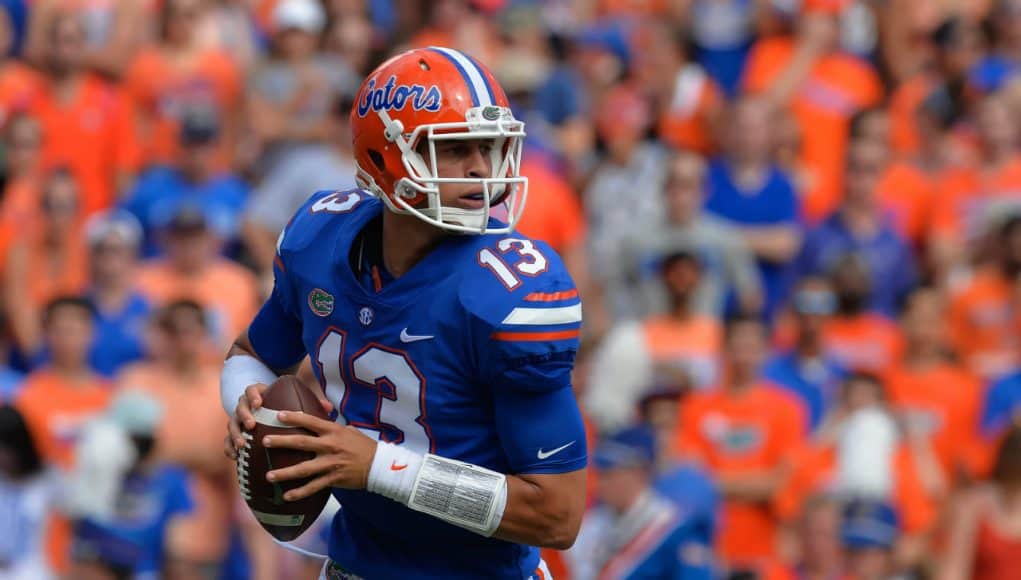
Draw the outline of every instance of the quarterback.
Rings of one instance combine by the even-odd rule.
[[[333,520],[325,578],[550,578],[536,546],[565,549],[575,541],[584,508],[586,452],[584,428],[570,382],[582,319],[579,294],[558,256],[547,245],[512,233],[526,202],[527,181],[519,172],[524,130],[490,71],[467,55],[444,47],[408,51],[383,63],[363,82],[351,114],[359,190],[315,192],[280,235],[274,264],[275,284],[271,296],[231,349],[223,369],[221,393],[230,418],[226,452],[232,458],[243,443],[241,429],[254,427],[266,385],[294,370],[307,354],[311,359],[324,409],[333,410],[334,423],[295,412],[279,412],[277,421],[311,430],[317,435],[266,436],[265,446],[314,451],[313,460],[267,473],[272,482],[312,476],[312,482],[285,495],[291,501],[329,487],[342,506]],[[506,211],[506,222],[491,216],[497,208]]]

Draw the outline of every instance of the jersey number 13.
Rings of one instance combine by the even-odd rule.
[[[358,428],[371,437],[406,446],[415,452],[426,453],[434,451],[432,437],[425,419],[425,379],[404,352],[379,345],[367,346],[345,360],[344,352],[346,332],[332,326],[320,337],[314,362],[318,367],[321,382],[327,397],[349,424]],[[343,376],[342,367],[346,362],[354,384],[373,390],[376,396],[374,416],[366,418],[352,409],[346,409],[352,394]]]

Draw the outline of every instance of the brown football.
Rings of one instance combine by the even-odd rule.
[[[240,450],[237,462],[237,472],[241,494],[263,528],[278,540],[291,541],[298,537],[315,521],[329,499],[330,490],[326,489],[304,499],[296,501],[284,501],[283,494],[308,482],[312,478],[307,478],[274,483],[266,480],[266,474],[270,471],[294,465],[313,458],[315,453],[300,450],[264,447],[262,442],[265,435],[284,434],[314,434],[306,429],[284,425],[277,420],[277,411],[300,411],[324,419],[329,419],[314,394],[293,375],[284,375],[273,383],[263,394],[263,406],[255,412],[257,424],[253,430],[244,430],[245,446]]]

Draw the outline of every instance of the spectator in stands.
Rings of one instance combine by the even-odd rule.
[[[17,113],[8,119],[4,132],[4,146],[5,158],[3,195],[0,201],[0,250],[3,254],[0,258],[0,264],[6,259],[6,251],[19,229],[39,215],[40,182],[43,174],[41,154],[43,137],[38,120],[24,113]]]
[[[1017,555],[1021,545],[1021,504],[1017,501],[1021,494],[1021,427],[1015,426],[1009,430],[999,446],[990,481],[966,492],[959,499],[951,519],[949,545],[940,578],[944,580],[1004,580],[1014,577],[1018,571]]]
[[[770,580],[795,580],[801,578],[819,580],[830,578],[841,578],[845,576],[846,555],[841,536],[842,506],[837,498],[824,494],[818,494],[806,499],[797,518],[785,531],[785,545],[779,551],[783,561],[793,564],[784,564],[772,562],[760,568],[760,576]]]
[[[0,505],[4,506],[3,517],[0,521],[0,572],[5,578],[20,579],[47,579],[53,575],[47,563],[44,546],[50,510],[60,497],[59,486],[52,472],[48,471],[22,415],[15,407],[0,405]]]
[[[844,383],[838,403],[815,438],[804,446],[789,451],[788,458],[795,467],[775,499],[776,514],[781,520],[791,522],[800,513],[805,500],[821,492],[829,491],[841,498],[859,498],[892,503],[900,514],[905,537],[901,550],[906,560],[916,562],[925,557],[926,539],[938,516],[933,489],[939,485],[941,472],[938,463],[928,444],[928,440],[901,433],[894,415],[885,400],[883,386],[874,375],[851,374]]]
[[[136,216],[146,233],[145,256],[159,255],[161,249],[158,242],[158,234],[181,207],[190,206],[201,210],[212,233],[225,245],[239,240],[240,217],[247,202],[248,186],[239,176],[217,165],[216,153],[223,145],[222,127],[215,111],[207,108],[197,108],[181,112],[179,137],[181,149],[176,162],[169,165],[154,166],[140,176],[133,191],[122,203],[123,207]]]
[[[96,73],[115,78],[122,75],[131,56],[144,43],[148,17],[147,3],[136,0],[109,0],[101,2],[69,3],[62,0],[41,0],[32,3],[25,54],[27,59],[36,63],[45,63],[50,45],[48,32],[57,20],[69,12],[82,21],[85,42],[81,48],[81,58],[85,66]]]
[[[59,169],[49,173],[44,179],[41,199],[36,201],[41,207],[38,219],[19,225],[16,238],[7,253],[4,276],[4,305],[18,351],[29,361],[38,354],[42,341],[39,319],[40,313],[47,302],[60,295],[79,293],[86,285],[88,276],[87,253],[81,241],[79,190],[75,179],[69,172]]]
[[[766,352],[766,332],[762,321],[754,316],[732,319],[726,327],[724,368],[718,388],[692,394],[681,407],[679,435],[674,445],[682,455],[704,466],[715,479],[724,498],[720,534],[719,554],[732,569],[751,568],[761,559],[770,557],[776,544],[777,522],[771,508],[773,498],[785,480],[790,467],[790,452],[805,436],[807,425],[805,414],[788,394],[764,383],[760,371]]]
[[[253,71],[248,90],[249,100],[248,122],[261,146],[262,153],[258,168],[263,171],[275,171],[280,163],[294,163],[293,155],[310,144],[322,149],[336,126],[329,121],[334,114],[333,109],[341,96],[353,96],[360,81],[358,75],[340,58],[319,51],[320,40],[326,25],[325,14],[319,0],[280,0],[273,11],[273,55]]]
[[[335,19],[328,32],[324,47],[326,51],[343,59],[356,76],[363,77],[370,73],[375,63],[375,59],[380,46],[380,38],[371,21],[347,11],[343,18]]]
[[[83,16],[76,12],[59,12],[52,18],[46,31],[48,41],[44,71],[46,78],[42,89],[29,107],[29,113],[39,120],[44,138],[42,154],[46,167],[64,166],[70,170],[79,184],[81,195],[80,207],[85,216],[110,206],[115,200],[119,186],[129,181],[136,168],[134,135],[132,130],[130,110],[121,90],[88,69],[85,60],[85,33]]]
[[[640,426],[626,429],[604,438],[594,454],[594,464],[599,473],[597,493],[602,503],[587,513],[575,544],[568,553],[571,577],[576,579],[669,577],[683,579],[711,579],[714,575],[711,538],[707,538],[690,511],[683,509],[654,490],[651,485],[655,461],[655,438],[648,428]]]
[[[931,246],[938,276],[950,276],[957,269],[966,268],[972,253],[988,225],[995,217],[1021,211],[1021,155],[1018,151],[1018,132],[1016,122],[1003,95],[996,92],[984,98],[978,106],[975,117],[975,126],[979,136],[977,156],[974,163],[950,171],[941,179],[932,218]]]
[[[814,277],[806,277],[800,281],[791,301],[793,324],[793,345],[789,350],[776,354],[765,364],[763,377],[794,395],[805,408],[811,433],[817,429],[835,401],[846,370],[835,361],[826,350],[824,340],[826,326],[836,312],[837,300],[826,280]]]
[[[691,150],[706,155],[716,151],[716,127],[723,112],[723,94],[716,81],[697,63],[692,60],[692,47],[686,34],[675,31],[669,22],[655,21],[643,25],[636,37],[635,71],[643,91],[652,100],[656,119],[656,128],[659,139],[673,148]]]
[[[623,294],[621,299],[647,303],[647,312],[659,312],[670,308],[670,303],[662,293],[657,265],[664,254],[679,248],[694,250],[700,261],[700,282],[694,297],[694,310],[701,314],[722,317],[727,296],[733,293],[744,312],[757,312],[762,303],[762,289],[752,256],[736,230],[723,220],[703,210],[704,200],[705,163],[699,155],[683,151],[672,154],[662,200],[666,210],[665,227],[645,230],[622,242],[619,255],[602,269],[612,273],[608,295]],[[655,281],[651,289],[648,280]]]
[[[899,568],[895,553],[897,543],[901,535],[898,512],[891,506],[883,502],[858,500],[847,503],[844,508],[843,521],[841,525],[841,538],[847,552],[848,572],[851,577],[862,580],[888,580],[892,578],[904,578],[896,574]]]
[[[910,242],[914,248],[921,248],[929,223],[930,210],[935,198],[936,178],[921,162],[896,158],[891,148],[890,115],[886,108],[872,107],[860,111],[853,116],[850,123],[850,143],[867,143],[883,151],[882,169],[875,186],[877,200],[884,218],[890,222],[901,237]],[[937,145],[939,139],[934,136]]]
[[[46,463],[66,471],[72,467],[74,446],[83,426],[106,407],[110,396],[109,384],[91,370],[88,364],[88,355],[93,339],[95,310],[90,302],[78,297],[60,297],[47,304],[43,317],[43,343],[51,357],[50,363],[28,375],[20,392],[13,402],[23,415],[41,455]],[[69,530],[66,520],[59,518],[48,531],[48,561],[59,573],[67,570]]]
[[[771,318],[788,290],[791,263],[800,248],[801,234],[798,224],[798,199],[791,180],[772,160],[773,137],[771,133],[772,120],[769,105],[761,99],[746,98],[738,101],[728,109],[722,142],[724,154],[709,165],[706,181],[706,210],[733,223],[757,260],[765,292],[764,313]]]
[[[806,5],[806,12],[798,19],[796,38],[773,36],[760,39],[752,47],[744,72],[742,83],[745,90],[754,94],[761,94],[776,108],[790,108],[799,124],[802,141],[801,159],[811,173],[808,190],[802,191],[801,214],[812,225],[825,218],[837,207],[844,187],[842,178],[847,154],[848,122],[855,111],[876,104],[882,97],[882,87],[874,69],[865,60],[840,52],[837,2],[818,2]]]
[[[199,25],[198,41],[201,45],[228,54],[238,65],[243,73],[249,73],[257,61],[262,58],[259,33],[256,20],[252,12],[249,0],[215,0]]]
[[[144,353],[143,331],[152,307],[136,286],[137,261],[142,240],[142,230],[136,219],[124,211],[113,211],[96,215],[86,226],[86,236],[90,251],[91,283],[89,296],[97,311],[95,334],[90,360],[94,370],[110,378],[124,365],[140,359]]]
[[[844,369],[885,373],[899,358],[903,349],[900,331],[893,321],[869,308],[870,298],[873,292],[873,284],[885,284],[885,279],[870,277],[865,259],[855,254],[848,254],[836,257],[829,276],[830,286],[835,289],[836,311],[823,327],[825,352]]]
[[[662,224],[663,201],[660,193],[665,182],[668,154],[660,147],[644,139],[651,122],[651,113],[645,100],[634,90],[621,86],[612,90],[600,105],[596,120],[597,131],[607,148],[607,155],[596,168],[583,195],[590,227],[590,259],[593,263],[610,264],[615,257],[615,250],[624,239],[641,237],[643,232]],[[626,298],[608,295],[607,307],[613,320],[634,314],[636,305]]]
[[[200,571],[186,563],[168,541],[179,520],[192,509],[187,476],[181,468],[164,463],[153,453],[155,428],[164,409],[156,399],[136,391],[123,391],[114,398],[109,409],[87,427],[75,450],[78,461],[68,486],[67,510],[73,519],[71,577],[86,578],[105,572],[115,577],[159,577],[177,580],[199,577]]]
[[[126,368],[116,379],[119,391],[135,390],[144,392],[155,399],[164,410],[155,431],[155,458],[186,468],[192,479],[195,508],[192,514],[186,517],[168,534],[168,545],[183,559],[207,571],[217,570],[226,553],[231,532],[232,512],[237,491],[235,477],[230,464],[222,461],[222,455],[215,444],[222,441],[223,415],[218,396],[219,368],[209,356],[210,339],[205,312],[196,302],[172,301],[154,316],[153,340],[147,361]]]
[[[177,299],[191,299],[202,305],[209,317],[210,333],[216,346],[227,345],[244,329],[258,308],[256,278],[240,265],[221,257],[217,252],[219,241],[208,226],[203,212],[190,206],[181,206],[166,227],[166,258],[143,263],[138,274],[139,289],[154,305],[164,305]]]
[[[843,202],[838,210],[807,235],[798,260],[798,268],[801,275],[826,273],[837,260],[847,253],[859,253],[867,264],[872,290],[867,306],[887,316],[895,316],[897,305],[917,281],[917,268],[911,248],[884,217],[877,196],[877,182],[886,163],[887,148],[859,139],[848,148],[846,185]]]
[[[1021,215],[1015,214],[1007,217],[995,231],[995,243],[991,245],[988,260],[979,266],[974,275],[962,289],[952,297],[949,310],[951,339],[953,346],[971,372],[990,380],[1000,377],[1018,367],[1018,319],[1014,305],[1021,266]]]
[[[94,306],[85,299],[74,297],[59,297],[47,305],[43,319],[44,340],[51,357],[50,364],[29,374],[15,403],[24,415],[44,459],[66,469],[71,463],[75,436],[81,425],[106,406],[110,389],[108,384],[91,370],[88,364],[88,355],[94,335]]]
[[[584,404],[590,417],[603,430],[618,429],[634,420],[639,402],[663,375],[680,373],[695,389],[703,389],[715,384],[721,378],[717,367],[722,338],[722,330],[718,321],[711,316],[693,310],[693,295],[699,284],[700,266],[698,258],[691,251],[675,250],[662,259],[661,278],[671,301],[671,308],[664,314],[647,318],[639,323],[627,322],[613,328],[595,356]]]
[[[974,473],[979,464],[975,455],[976,426],[979,420],[979,409],[982,384],[955,360],[950,346],[945,297],[934,288],[922,287],[910,294],[901,322],[905,341],[903,358],[896,363],[886,378],[887,391],[890,401],[910,429],[920,431],[919,435],[930,438],[948,484],[958,481],[961,475]]]
[[[143,165],[154,164],[173,165],[181,152],[179,135],[181,115],[191,108],[205,107],[214,111],[220,121],[222,139],[216,155],[216,165],[222,169],[231,168],[238,140],[239,123],[242,114],[243,82],[238,64],[226,53],[204,45],[200,36],[200,26],[210,6],[203,0],[166,0],[159,4],[156,22],[158,43],[135,53],[125,74],[124,85],[135,112],[134,127],[141,145],[140,157]]]
[[[326,140],[323,146],[306,146],[287,154],[267,174],[252,194],[242,228],[247,249],[252,253],[260,270],[269,274],[276,249],[276,240],[290,218],[312,193],[324,189],[341,190],[354,188],[357,171],[353,157],[349,115],[354,102],[352,97],[341,97],[332,104],[329,117],[323,122]]]

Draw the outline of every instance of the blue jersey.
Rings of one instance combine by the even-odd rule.
[[[579,470],[587,464],[584,429],[570,380],[582,320],[578,293],[558,256],[546,245],[521,236],[448,236],[405,274],[376,290],[359,282],[349,257],[360,232],[383,212],[383,203],[362,191],[317,192],[296,214],[279,238],[273,291],[248,330],[256,354],[272,368],[287,368],[309,355],[320,383],[339,412],[337,421],[357,427],[371,437],[401,445],[419,453],[433,453],[509,474],[551,474]],[[352,573],[369,578],[445,577],[529,578],[535,571],[540,559],[536,548],[478,536],[365,490],[333,490],[342,507],[333,521],[329,557]]]

